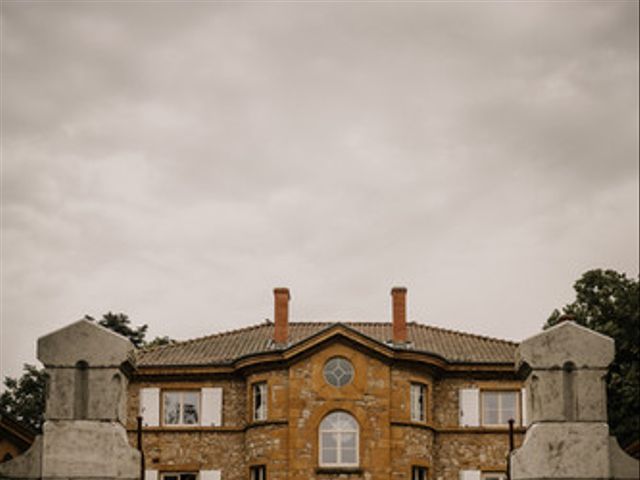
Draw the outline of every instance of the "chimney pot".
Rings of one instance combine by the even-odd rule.
[[[288,340],[288,315],[290,295],[288,288],[274,288],[274,321],[275,325],[274,330],[274,342],[278,344],[286,344]]]
[[[407,342],[407,332],[406,309],[406,300],[407,288],[403,287],[394,287],[391,291],[392,301],[393,335],[393,342],[398,344]]]

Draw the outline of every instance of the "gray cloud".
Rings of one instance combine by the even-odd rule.
[[[571,284],[588,267],[609,267],[638,274],[638,2],[492,3],[408,3],[2,2],[2,374],[18,374],[21,362],[33,360],[34,338],[87,313],[97,316],[109,310],[127,311],[136,323],[149,323],[152,334],[185,338],[257,322],[271,315],[271,287],[284,284],[293,290],[292,314],[299,319],[388,319],[390,286],[400,283],[409,286],[411,316],[423,322],[518,340],[538,330],[551,310],[572,299]]]

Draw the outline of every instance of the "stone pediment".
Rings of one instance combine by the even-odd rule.
[[[597,368],[606,369],[613,360],[615,352],[613,339],[582,326],[572,321],[565,321],[546,330],[522,342],[516,350],[516,367],[520,368],[524,363],[534,369],[562,368],[565,363],[572,362],[576,368]]]
[[[88,320],[82,319],[68,326],[53,332],[38,339],[37,346],[37,357],[46,367],[74,367],[78,361],[85,361],[90,366],[118,366],[127,359],[127,355],[135,347],[127,338]]]

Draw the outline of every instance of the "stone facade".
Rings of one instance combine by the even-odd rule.
[[[5,412],[0,412],[0,463],[8,461],[18,456],[28,449],[32,444],[35,438],[36,434],[32,429]]]
[[[462,427],[459,423],[459,391],[463,388],[476,388],[480,390],[511,390],[519,393],[523,385],[512,368],[494,370],[490,367],[457,371],[451,374],[424,361],[398,361],[367,348],[357,339],[338,329],[334,334],[282,363],[261,362],[232,372],[199,372],[193,368],[180,379],[172,371],[169,380],[163,380],[161,370],[153,369],[153,379],[140,367],[129,387],[128,425],[131,443],[135,438],[135,419],[139,410],[139,393],[142,388],[159,387],[161,392],[178,389],[193,390],[210,387],[222,387],[223,425],[218,427],[190,426],[175,427],[165,426],[144,428],[144,449],[147,467],[157,472],[182,471],[186,472],[217,471],[223,480],[247,480],[251,466],[265,465],[269,480],[328,480],[338,478],[358,480],[411,480],[413,466],[427,467],[430,480],[459,480],[461,470],[506,472],[509,440],[507,427]],[[359,424],[359,459],[357,468],[321,468],[319,458],[319,424],[326,415],[336,411],[349,412]],[[335,357],[347,358],[353,366],[355,374],[352,382],[342,387],[330,386],[323,376],[323,369],[328,360]],[[266,381],[268,396],[266,421],[252,421],[252,385]],[[412,421],[410,391],[412,383],[426,386],[426,417],[424,421]],[[524,429],[516,428],[516,445],[520,444]]]

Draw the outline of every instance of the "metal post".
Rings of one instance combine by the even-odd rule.
[[[514,427],[515,419],[508,419],[509,429],[509,451],[507,459],[507,480],[511,480],[511,470],[510,468],[511,454],[514,449]]]
[[[140,452],[141,457],[140,466],[140,480],[144,480],[145,476],[145,460],[142,442],[142,417],[138,415],[137,420],[137,447]]]

